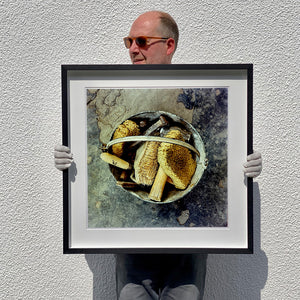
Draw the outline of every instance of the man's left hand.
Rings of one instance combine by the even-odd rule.
[[[244,170],[245,176],[254,178],[255,177],[259,176],[262,170],[262,160],[261,153],[256,151],[255,152],[247,156],[247,162],[242,166],[244,166]]]

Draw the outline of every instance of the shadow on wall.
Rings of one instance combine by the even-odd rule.
[[[89,267],[93,274],[93,300],[116,300],[116,289],[115,266],[115,259],[114,255],[110,254],[85,254],[85,258],[89,266]]]
[[[212,299],[216,300],[233,299],[246,299],[257,300],[261,299],[261,291],[264,287],[268,276],[268,260],[266,254],[261,248],[261,237],[260,233],[261,227],[261,199],[258,184],[254,182],[253,187],[254,211],[254,254],[228,255],[208,255],[206,283],[204,300]]]

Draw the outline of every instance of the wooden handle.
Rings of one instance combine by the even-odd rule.
[[[127,170],[132,168],[131,164],[124,160],[120,158],[119,157],[106,152],[102,153],[101,152],[100,158],[104,161],[119,168]]]
[[[166,174],[163,170],[162,167],[159,167],[153,184],[151,190],[149,194],[149,198],[152,200],[158,201],[162,201],[161,200],[165,185],[167,181],[168,176]]]
[[[117,185],[118,185],[126,189],[133,189],[139,187],[139,185],[137,183],[133,182],[117,181]]]

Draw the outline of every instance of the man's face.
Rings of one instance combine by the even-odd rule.
[[[134,40],[129,50],[130,57],[133,64],[171,64],[171,55],[169,55],[168,45],[168,41],[162,40],[152,39],[149,44],[142,48],[138,47]],[[129,36],[133,38],[138,36],[163,37],[159,30],[160,21],[158,17],[154,17],[150,15],[146,15],[138,18],[133,24],[130,31]]]

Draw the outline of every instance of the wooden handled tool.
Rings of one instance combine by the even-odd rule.
[[[104,161],[119,168],[127,170],[130,169],[132,169],[132,165],[128,162],[122,159],[115,155],[106,152],[102,152],[104,153],[101,153],[100,158]]]
[[[117,185],[118,185],[124,188],[129,189],[133,189],[138,187],[139,186],[138,184],[134,182],[118,181],[117,180]]]

